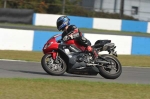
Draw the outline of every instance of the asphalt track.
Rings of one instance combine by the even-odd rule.
[[[143,68],[127,67],[123,67],[123,71],[121,75],[118,79],[112,80],[106,79],[100,76],[101,75],[94,76],[78,75],[68,74],[66,73],[62,76],[53,76],[49,75],[45,72],[41,66],[41,64],[37,62],[30,62],[20,61],[16,61],[0,60],[0,78],[39,78],[56,79],[64,79],[77,80],[92,81],[109,82],[121,83],[130,84],[130,83],[137,84],[150,84],[150,68]]]

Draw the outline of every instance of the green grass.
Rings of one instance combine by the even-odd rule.
[[[1,78],[0,81],[0,99],[150,99],[150,93],[149,95],[150,89],[150,85],[134,84],[122,84],[112,83],[94,82],[82,81],[68,80],[64,80],[44,79],[27,79],[15,78],[9,79]]]
[[[81,28],[80,27],[81,32],[86,33],[94,33],[98,34],[96,33],[101,34],[107,34],[120,35],[124,35],[135,36],[139,36],[150,37],[150,33],[146,33],[136,32],[122,31],[107,30],[95,29]],[[7,27],[11,26],[12,27],[16,28],[21,27],[19,28],[33,29],[34,30],[35,29],[42,30],[57,31],[58,31],[56,27],[50,26],[37,26],[26,24],[20,24],[6,23],[0,23],[0,26]]]
[[[43,53],[41,52],[23,51],[14,51],[0,50],[0,59],[9,59],[22,60],[31,61],[40,62],[43,55]],[[131,55],[118,55],[118,57],[117,57],[120,61],[123,66],[137,66],[150,67],[150,63],[149,59],[150,61],[150,56],[141,56],[133,55],[135,56]]]
[[[43,54],[42,52],[38,52],[26,51],[18,51],[4,50],[0,50],[0,59],[7,59],[22,60],[31,61],[40,62],[41,58],[42,58]]]

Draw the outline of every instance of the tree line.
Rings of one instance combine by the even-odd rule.
[[[120,19],[120,14],[116,13],[97,12],[90,10],[85,9],[84,7],[80,6],[81,0],[65,0],[65,5],[63,5],[63,0],[7,0],[7,2],[6,7],[9,8],[26,9],[33,9],[36,13],[40,13],[55,14],[62,14],[62,11],[63,13],[63,9],[64,7],[64,12],[63,14],[68,15],[78,16],[89,17],[107,18]],[[134,17],[124,15],[123,18],[124,19],[137,20],[133,18]],[[1,0],[0,3],[0,7],[3,8],[4,2],[6,0]]]

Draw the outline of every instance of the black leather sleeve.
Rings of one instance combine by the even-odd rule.
[[[76,29],[78,28],[74,25],[70,25],[67,30],[68,33],[75,31],[73,30]]]
[[[69,25],[68,29],[66,29],[68,30],[62,33],[62,38],[65,38],[63,37],[74,31],[74,29],[76,29],[78,28],[74,25]]]

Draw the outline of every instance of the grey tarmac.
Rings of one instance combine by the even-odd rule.
[[[98,74],[97,76],[79,75],[69,74],[65,73],[64,75],[60,76],[53,76],[46,73],[41,66],[40,62],[32,62],[22,61],[4,60],[0,60],[0,78],[38,78],[55,79],[64,79],[75,80],[92,81],[109,82],[120,83],[131,84],[150,84],[150,68],[146,68],[138,67],[126,66],[128,67],[123,66],[122,73],[120,77],[116,79],[112,80],[103,78],[103,77]]]

